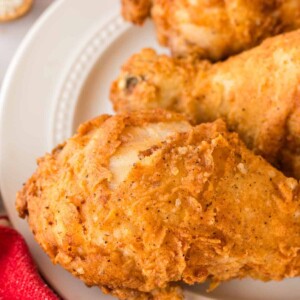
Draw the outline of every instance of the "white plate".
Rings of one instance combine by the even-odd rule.
[[[12,223],[24,236],[37,263],[44,276],[57,292],[65,299],[73,300],[82,299],[86,300],[113,299],[103,295],[98,288],[89,288],[58,266],[53,266],[49,259],[41,250],[34,240],[25,221],[19,219],[14,207],[15,194],[25,180],[29,177],[36,167],[35,159],[72,134],[79,123],[101,113],[112,112],[108,97],[110,83],[116,76],[122,63],[126,61],[130,55],[144,47],[153,47],[160,51],[166,51],[158,47],[151,23],[147,23],[143,28],[137,28],[123,22],[119,14],[119,0],[63,0],[55,2],[39,20],[25,39],[10,67],[4,83],[1,104],[1,167],[0,178],[2,195]],[[259,300],[296,300],[300,299],[300,279],[292,279],[281,282],[262,283],[250,280],[234,281],[221,285],[214,293],[206,294],[206,285],[185,288],[186,300],[220,299]]]

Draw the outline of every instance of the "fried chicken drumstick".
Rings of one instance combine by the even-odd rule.
[[[227,0],[223,1],[215,0],[211,1],[201,0],[122,0],[122,12],[125,19],[137,24],[142,24],[146,18],[151,16],[155,25],[159,42],[163,45],[169,47],[175,56],[184,56],[191,54],[214,61],[222,59],[256,46],[266,38],[275,35],[300,28],[300,0]]]
[[[191,59],[173,59],[164,55],[159,55],[149,49],[144,50],[130,58],[128,62],[123,66],[120,76],[113,84],[111,90],[111,98],[116,112],[130,111],[160,107],[187,114],[195,123],[213,121],[219,118],[223,118],[231,130],[238,132],[240,136],[247,146],[289,175],[300,178],[300,73],[300,30],[269,39],[258,47],[231,58],[224,62],[213,64],[206,61],[195,61]]]
[[[299,185],[295,179],[287,178],[264,160],[246,148],[235,133],[228,133],[222,120],[193,127],[179,115],[161,111],[150,111],[113,116],[102,116],[80,126],[77,134],[38,161],[37,170],[17,195],[17,208],[21,217],[27,217],[32,231],[36,239],[54,263],[58,263],[90,286],[99,286],[104,292],[113,294],[121,299],[168,300],[182,299],[181,291],[174,283],[181,281],[191,284],[211,279],[214,284],[234,278],[250,277],[263,280],[280,280],[284,278],[298,276],[300,272],[300,216]]]

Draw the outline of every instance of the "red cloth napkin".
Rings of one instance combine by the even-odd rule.
[[[59,299],[43,281],[38,273],[37,269],[30,255],[27,245],[21,235],[12,228],[0,225],[0,300],[57,300]],[[0,220],[4,218],[0,216]]]

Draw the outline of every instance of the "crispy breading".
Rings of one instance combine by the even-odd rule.
[[[298,276],[300,272],[300,224],[299,185],[295,179],[287,178],[262,158],[253,154],[238,138],[237,134],[228,132],[223,121],[192,126],[179,115],[158,110],[111,116],[102,116],[81,125],[77,134],[38,161],[38,168],[18,194],[16,204],[20,217],[27,217],[31,229],[37,241],[54,262],[61,265],[90,286],[99,286],[104,292],[113,294],[121,299],[160,300],[182,300],[181,290],[173,284],[180,281],[192,284],[211,279],[214,285],[220,282],[248,276],[263,280],[280,280],[284,278]]]
[[[125,19],[135,23],[141,25],[144,21],[150,14],[150,12],[152,4],[152,0],[121,0],[122,4],[122,14]]]
[[[212,121],[223,117],[231,130],[238,132],[240,136],[247,146],[289,175],[300,178],[300,88],[300,30],[294,32],[275,37],[265,41],[262,45],[231,58],[224,62],[212,64],[207,61],[195,60],[191,58],[181,59],[174,59],[163,55],[159,55],[150,49],[146,49],[133,56],[124,65],[118,78],[113,84],[111,90],[111,98],[114,108],[118,112],[130,111],[142,109],[151,109],[159,107],[184,113],[196,123]]]
[[[175,56],[184,56],[191,54],[214,61],[223,59],[237,53],[255,46],[268,37],[300,28],[300,0],[227,0],[223,1],[217,0],[212,1],[200,0],[122,0],[122,10],[124,18],[129,21],[140,24],[148,17],[151,16],[155,24],[159,42],[163,45],[169,47]]]

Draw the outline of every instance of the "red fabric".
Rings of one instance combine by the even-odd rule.
[[[31,257],[27,246],[21,235],[11,228],[0,225],[0,300],[58,300],[59,298],[48,288],[39,275],[36,267]]]

